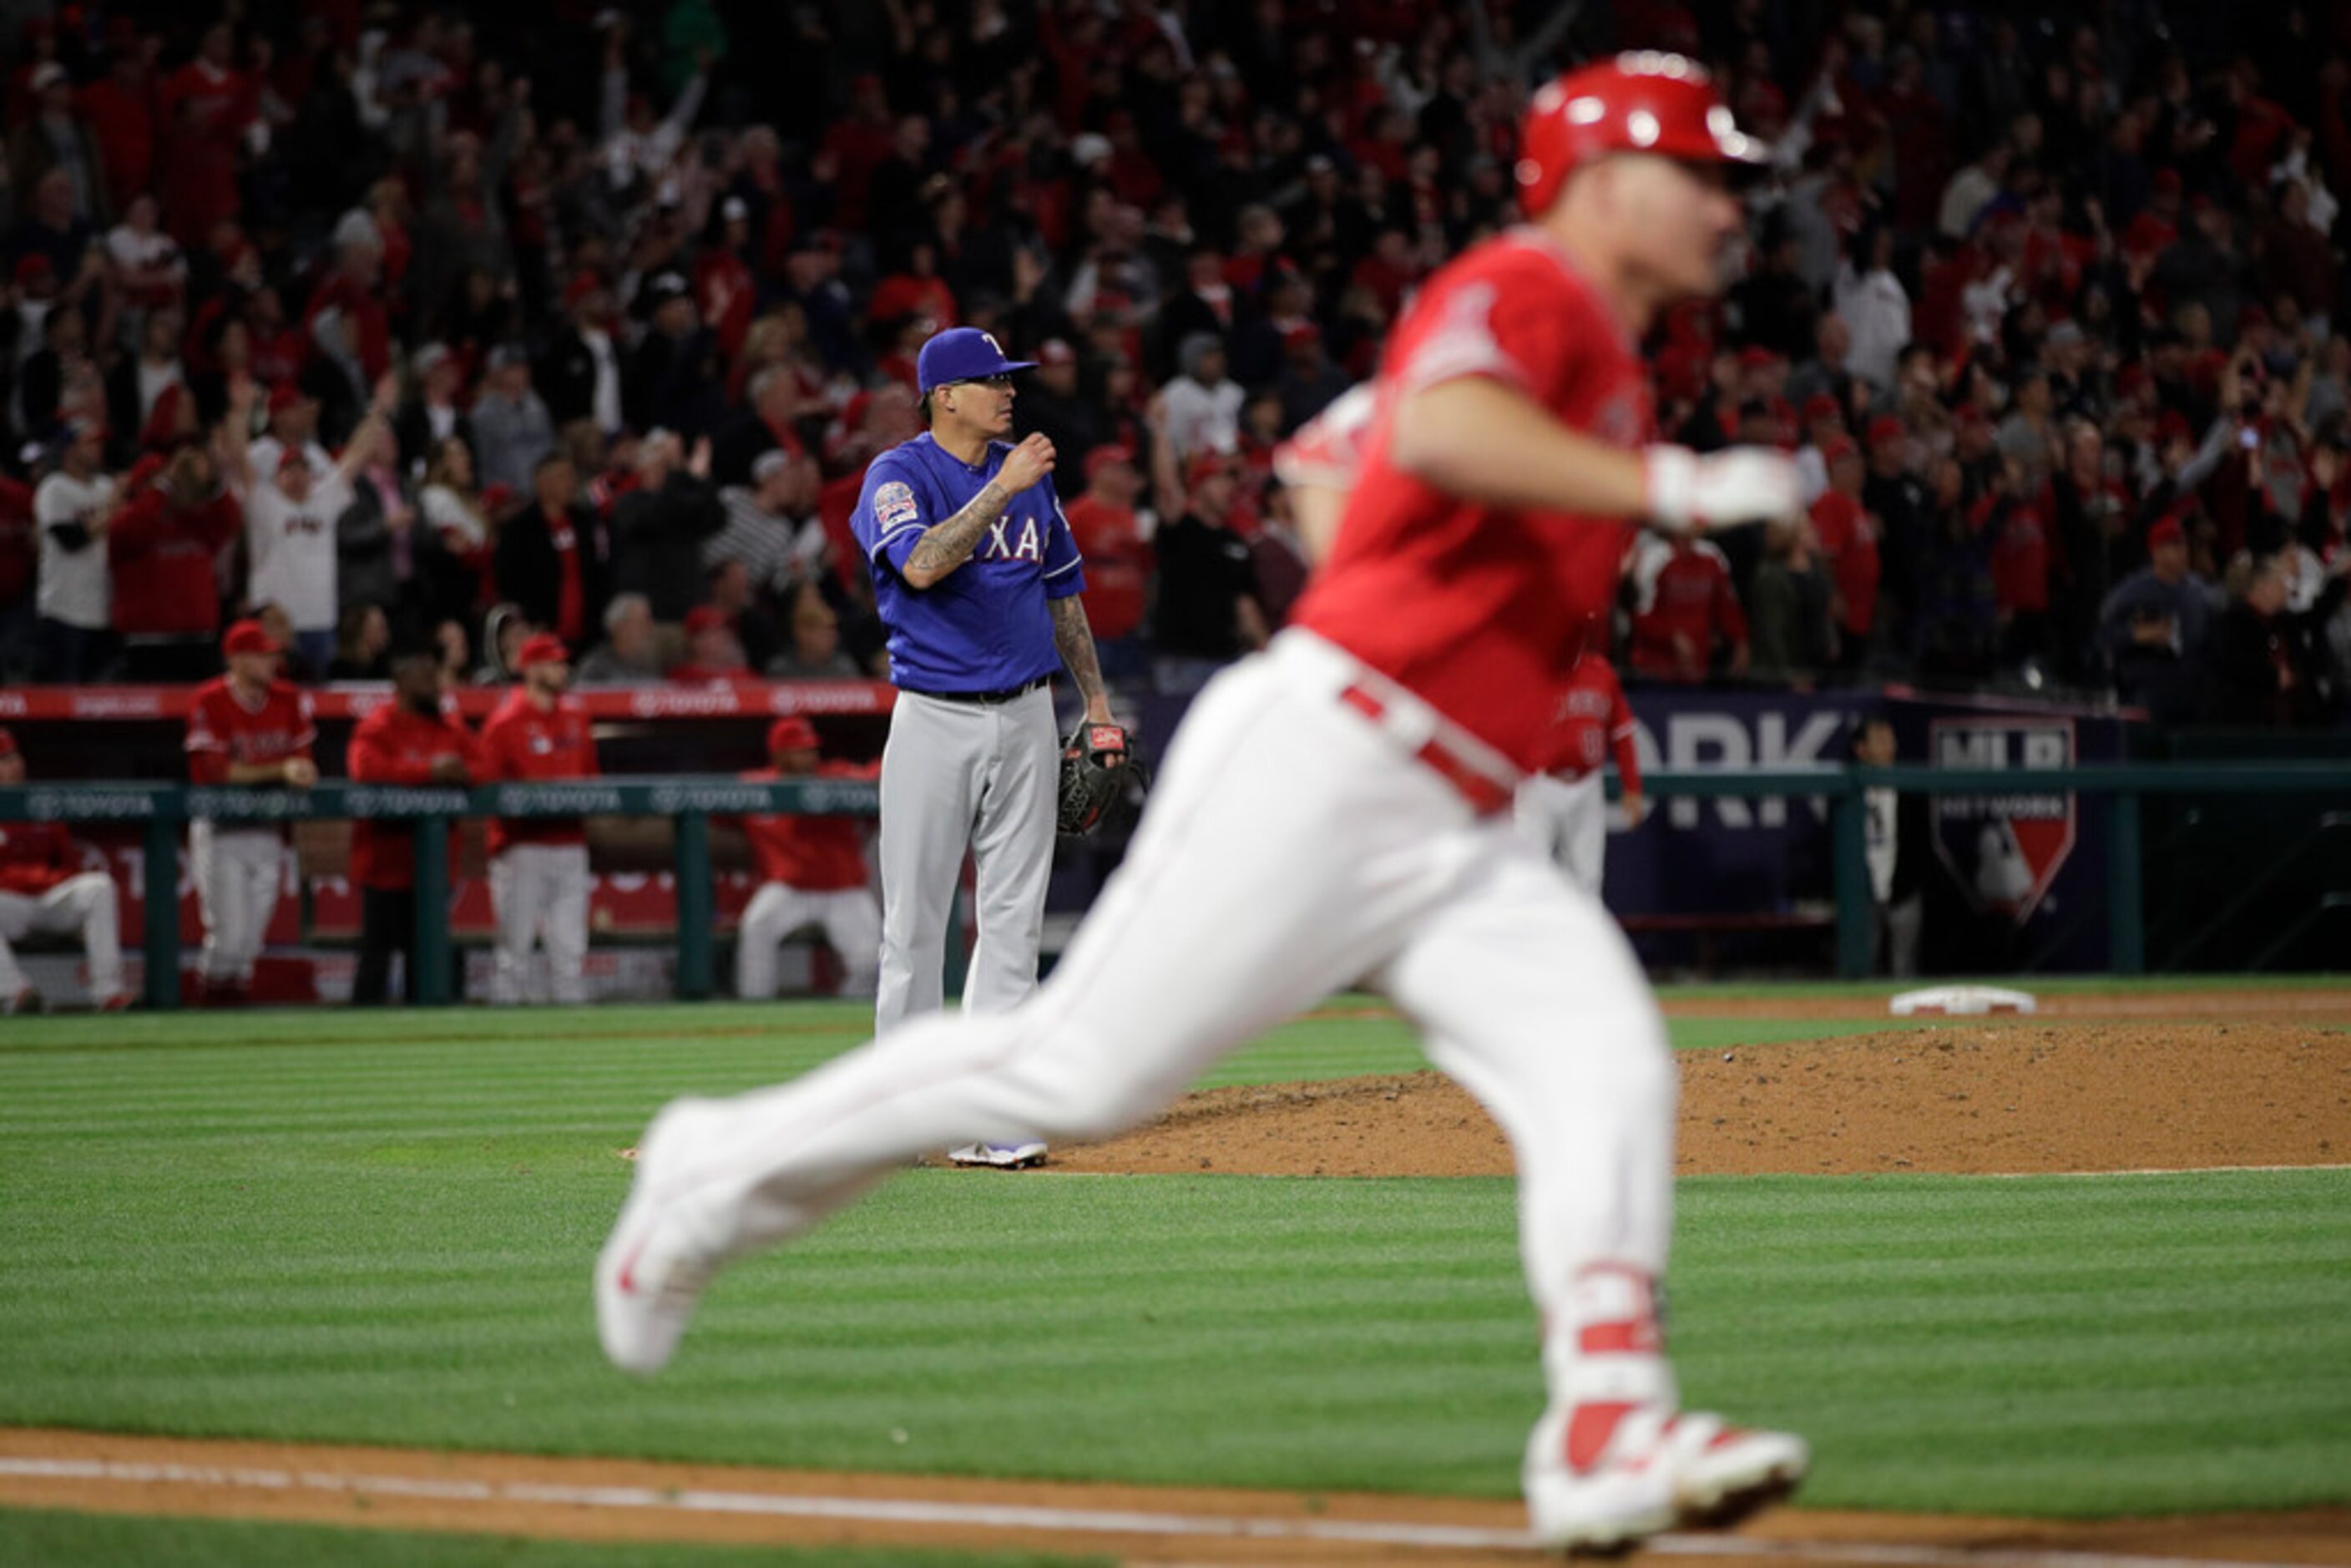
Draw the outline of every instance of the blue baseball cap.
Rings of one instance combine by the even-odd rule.
[[[919,352],[917,364],[919,390],[925,394],[949,383],[982,379],[1035,368],[1035,361],[1008,361],[992,335],[976,328],[958,328],[939,332],[925,342]]]

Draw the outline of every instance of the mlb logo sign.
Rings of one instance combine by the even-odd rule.
[[[2025,923],[2039,906],[2078,838],[2076,798],[2073,792],[2022,792],[1935,797],[1931,802],[1936,852],[1974,907]],[[1929,722],[1929,754],[1936,767],[1974,769],[2037,769],[2072,768],[2076,758],[2075,728],[2071,718],[1965,717],[1935,718]]]

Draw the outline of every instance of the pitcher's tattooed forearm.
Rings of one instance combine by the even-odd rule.
[[[1050,601],[1056,647],[1063,664],[1076,683],[1090,706],[1105,693],[1095,642],[1081,599],[1076,594]]]
[[[966,506],[951,517],[925,530],[908,557],[904,575],[921,587],[943,578],[967,559],[984,530],[1003,514],[1011,496],[1001,480],[986,485]]]

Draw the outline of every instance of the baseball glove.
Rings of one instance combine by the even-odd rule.
[[[1082,835],[1094,832],[1123,801],[1139,777],[1134,774],[1131,737],[1126,730],[1115,724],[1081,723],[1069,738],[1063,749],[1059,781],[1058,830],[1064,835]]]

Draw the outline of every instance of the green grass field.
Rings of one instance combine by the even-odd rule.
[[[643,1385],[609,1371],[594,1346],[587,1270],[630,1176],[614,1154],[669,1094],[733,1091],[796,1073],[860,1038],[861,1011],[811,1005],[520,1013],[191,1015],[17,1021],[0,1027],[0,1220],[15,1266],[0,1275],[0,1424],[1018,1477],[1511,1496],[1522,1433],[1538,1407],[1532,1313],[1520,1287],[1508,1182],[908,1174],[794,1250],[742,1264],[714,1290],[671,1373]],[[2076,1516],[2351,1502],[2351,1170],[2047,1178],[1698,1178],[1682,1183],[1672,1292],[1677,1359],[1688,1401],[1805,1433],[1818,1454],[1813,1505]],[[1301,1020],[1227,1062],[1209,1082],[1257,1082],[1412,1070],[1420,1058],[1394,1019],[1349,1016]],[[106,1542],[143,1530],[244,1532],[310,1562],[289,1526],[196,1527],[0,1511],[0,1561],[268,1561],[242,1536],[161,1553]],[[602,1564],[585,1549],[481,1542],[412,1559],[390,1534],[337,1561]],[[1708,1047],[1882,1028],[1878,1022],[1677,1021],[1677,1044]],[[639,1553],[629,1562],[727,1563],[738,1553]],[[868,1552],[857,1568],[925,1558]]]

